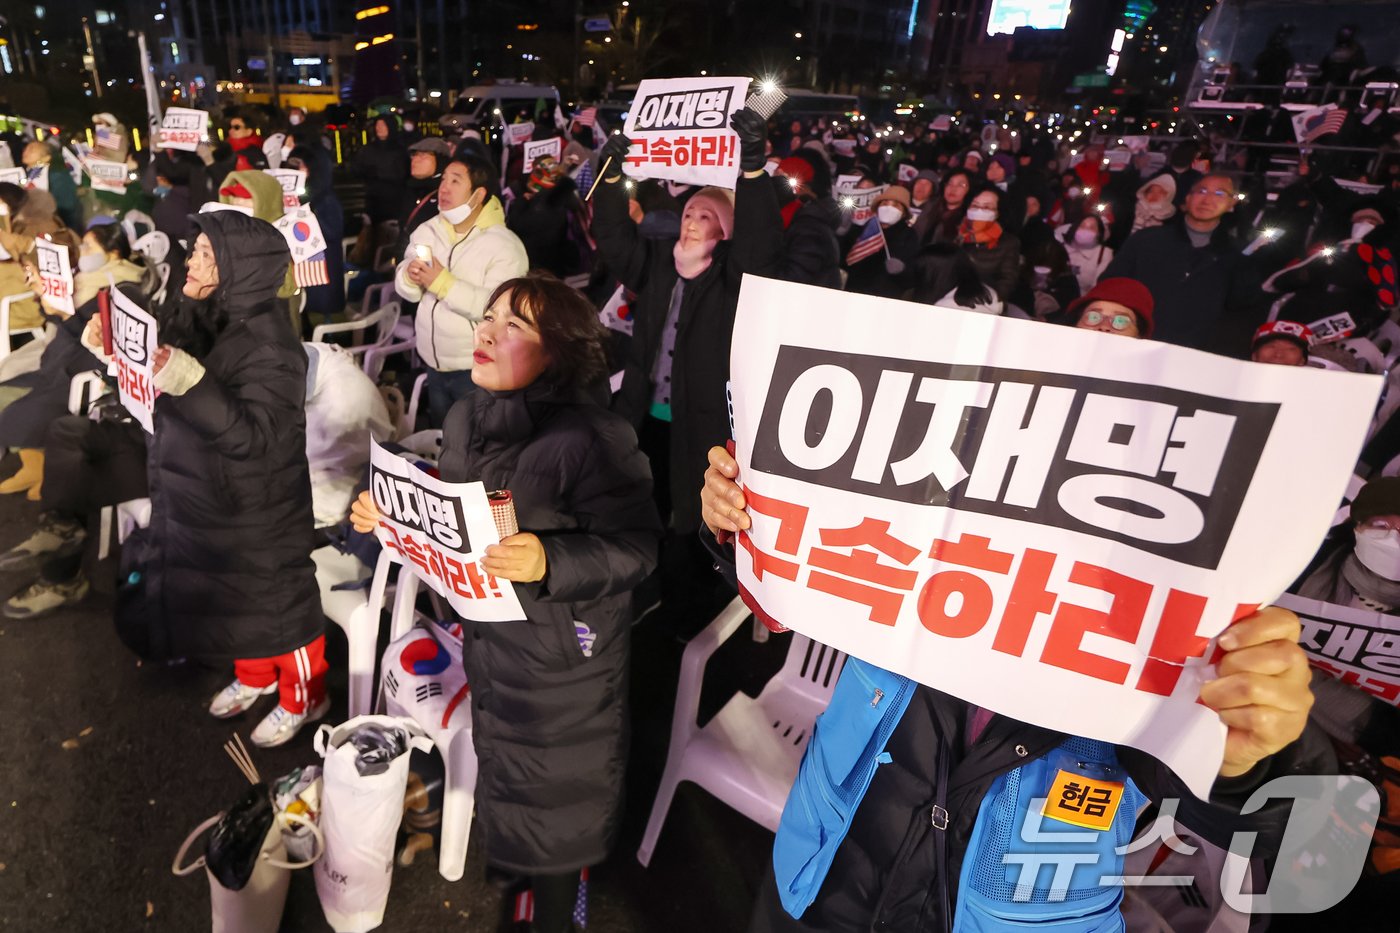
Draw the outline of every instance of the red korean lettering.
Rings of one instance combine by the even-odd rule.
[[[907,566],[920,555],[919,549],[889,535],[890,522],[866,518],[858,526],[842,529],[822,529],[818,534],[823,545],[852,549],[849,555],[825,548],[812,548],[806,561],[812,567],[845,575],[840,577],[813,569],[809,574],[807,585],[811,589],[869,607],[869,620],[886,625],[895,625],[905,594],[914,586],[918,572],[898,568],[880,562],[877,551]],[[867,546],[875,550],[861,549]]]
[[[651,139],[650,160],[653,164],[668,166],[672,165],[673,157],[673,148],[671,140],[663,137]]]
[[[942,570],[932,575],[926,582],[919,595],[917,611],[922,624],[932,633],[952,638],[965,638],[977,634],[991,618],[994,600],[991,588],[978,574],[957,570]],[[1010,553],[991,550],[989,538],[966,534],[956,542],[937,539],[930,550],[930,557],[942,563],[972,567],[977,570],[1004,575],[1011,569],[1012,557]],[[956,613],[948,613],[949,598],[958,593],[962,597]]]
[[[1178,683],[1185,662],[1188,658],[1204,656],[1211,640],[1198,634],[1197,630],[1207,603],[1205,597],[1172,589],[1168,595],[1145,663],[1134,689],[1163,696],[1170,696]]]
[[[755,512],[779,519],[779,527],[774,546],[779,551],[793,556],[797,555],[809,512],[808,507],[761,495],[750,489],[745,489],[744,494],[750,512]],[[737,539],[738,545],[748,551],[751,557],[753,573],[757,580],[762,580],[765,572],[769,572],[791,581],[796,581],[799,568],[799,564],[763,552],[754,544],[749,531],[741,531]]]
[[[453,592],[467,598],[483,598],[487,595],[480,575],[474,562],[464,563],[448,555],[444,555],[444,563],[447,573],[445,581]]]
[[[649,140],[645,139],[634,139],[626,157],[625,161],[637,166],[643,165],[649,161]]]
[[[1045,663],[1113,683],[1124,684],[1131,665],[1085,651],[1081,646],[1084,635],[1090,631],[1130,643],[1135,642],[1141,629],[1152,590],[1151,584],[1090,564],[1076,561],[1070,573],[1070,582],[1098,589],[1111,594],[1113,599],[1107,612],[1062,602],[1055,616],[1040,659]]]
[[[402,549],[402,554],[420,570],[423,576],[432,576],[432,571],[423,550],[423,546],[410,532],[401,539]]]
[[[385,531],[389,539],[383,542],[384,546],[402,555],[403,551],[402,546],[397,528],[393,525],[386,521],[381,519],[378,526]]]
[[[1031,630],[1039,615],[1050,615],[1059,596],[1048,588],[1048,583],[1056,558],[1054,553],[1029,548],[1023,554],[1013,582],[1008,602],[992,646],[994,650],[1019,657],[1024,653]]]
[[[694,138],[689,136],[681,136],[676,138],[674,145],[674,163],[679,166],[686,166],[694,163]]]
[[[736,142],[734,136],[730,135],[726,135],[720,139],[716,154],[716,161],[712,164],[723,166],[727,166],[733,163],[734,159]]]

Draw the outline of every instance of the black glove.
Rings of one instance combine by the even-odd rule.
[[[731,127],[738,137],[740,146],[739,167],[745,173],[764,169],[767,160],[766,149],[766,120],[753,110],[744,107],[731,116]]]
[[[599,152],[600,177],[605,181],[614,180],[622,177],[624,161],[632,142],[624,135],[619,133],[610,137]]]

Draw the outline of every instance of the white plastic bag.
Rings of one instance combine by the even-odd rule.
[[[336,933],[364,933],[381,925],[390,887],[396,837],[402,816],[410,756],[407,751],[392,761],[385,773],[361,776],[356,767],[357,750],[347,740],[358,727],[371,723],[404,728],[409,736],[409,747],[426,751],[433,746],[414,722],[392,716],[360,716],[333,728],[323,724],[315,734],[315,750],[324,757],[320,827],[325,837],[325,852],[313,871],[325,918]]]

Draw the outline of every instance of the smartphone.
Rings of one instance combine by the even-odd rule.
[[[430,247],[425,244],[416,244],[414,248],[415,255],[418,260],[425,262],[431,261],[432,255]]]

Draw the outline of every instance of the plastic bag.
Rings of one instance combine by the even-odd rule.
[[[274,817],[274,810],[266,784],[258,784],[250,787],[220,820],[209,837],[206,853],[206,865],[213,876],[227,889],[237,892],[245,886],[255,867]]]

